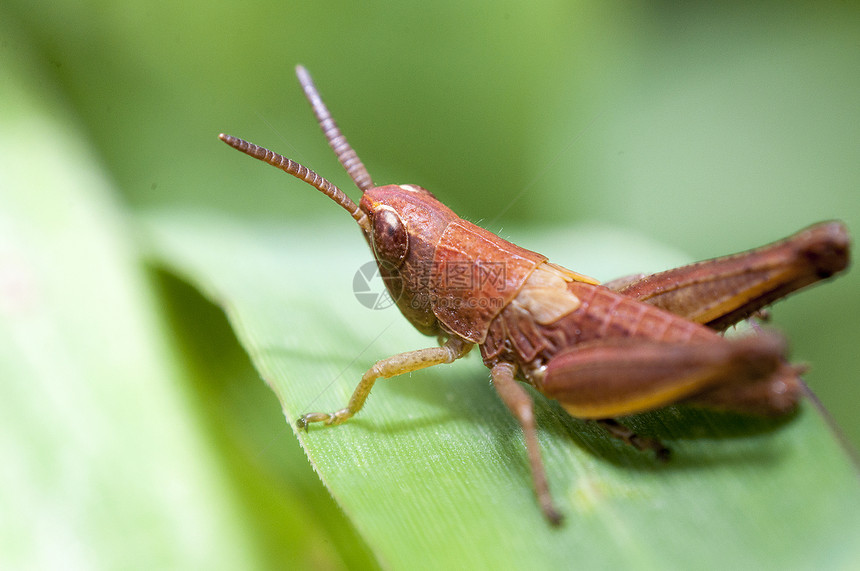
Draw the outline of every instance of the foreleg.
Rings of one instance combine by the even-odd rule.
[[[333,425],[340,424],[356,414],[363,406],[376,380],[380,378],[387,378],[441,364],[450,363],[466,355],[473,346],[458,338],[452,337],[443,346],[423,349],[398,354],[378,362],[364,374],[359,384],[354,391],[346,407],[333,413],[324,413],[318,412],[306,414],[299,418],[296,424],[301,429],[306,429],[310,423],[321,422],[327,425]]]

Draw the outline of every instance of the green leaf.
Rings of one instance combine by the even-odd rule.
[[[241,519],[237,503],[196,421],[194,406],[183,389],[182,367],[163,339],[168,337],[120,209],[111,196],[111,186],[72,123],[15,68],[26,54],[4,48],[2,66],[6,74],[0,85],[0,97],[7,111],[0,119],[0,514],[0,565],[4,568],[158,568],[168,565],[184,568],[233,568],[259,565],[259,555]]]
[[[0,22],[5,49],[0,50],[0,100],[5,105],[0,121],[0,514],[0,569],[162,569],[353,568],[369,561],[364,547],[339,520],[336,508],[310,472],[314,488],[305,494],[308,472],[272,467],[280,461],[302,466],[305,459],[296,443],[267,450],[265,438],[271,438],[271,419],[283,427],[278,405],[259,381],[220,313],[205,331],[194,331],[195,348],[182,335],[184,323],[201,324],[200,297],[194,292],[184,296],[170,279],[153,280],[143,267],[123,206],[115,200],[116,191],[79,129],[47,91],[38,67],[25,45]],[[244,416],[223,417],[224,408],[238,414],[244,404],[252,415],[242,430],[231,430]],[[191,362],[199,343],[219,353]],[[248,454],[240,438],[249,433],[257,437]],[[315,524],[306,513],[327,515],[326,527]],[[181,304],[166,313],[164,302]],[[235,398],[236,386],[241,386],[243,398]]]
[[[860,557],[860,486],[853,466],[822,418],[807,402],[794,418],[770,421],[677,408],[632,418],[632,426],[644,434],[657,436],[673,449],[675,459],[665,466],[608,438],[593,426],[565,415],[556,404],[536,395],[543,453],[555,500],[567,518],[561,530],[548,527],[535,503],[520,430],[488,384],[488,373],[475,354],[457,363],[379,382],[361,413],[342,426],[297,433],[313,466],[380,561],[390,567],[546,568],[550,566],[646,568],[847,566]],[[418,335],[394,308],[372,311],[358,302],[351,291],[357,269],[372,258],[356,232],[346,221],[340,226],[293,224],[288,228],[254,220],[238,220],[206,212],[153,211],[140,219],[152,257],[221,305],[256,367],[277,395],[290,422],[305,412],[342,408],[362,373],[376,360],[400,352],[432,345],[436,340]],[[618,273],[617,266],[646,270],[676,262],[679,255],[614,230],[590,229],[511,233],[518,243],[543,252],[568,251],[560,261],[605,280]]]

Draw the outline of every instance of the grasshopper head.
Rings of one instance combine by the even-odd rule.
[[[368,237],[382,277],[391,295],[406,318],[419,330],[430,335],[439,333],[437,320],[431,308],[431,284],[437,277],[438,268],[434,267],[434,255],[436,246],[449,223],[458,217],[450,209],[440,202],[426,189],[413,185],[388,185],[366,189],[360,202],[360,208],[370,221]]]
[[[448,224],[456,215],[425,189],[412,185],[375,186],[363,164],[338,128],[307,71],[301,66],[297,66],[296,71],[299,81],[325,135],[340,162],[362,193],[362,199],[358,205],[336,186],[313,171],[292,160],[267,149],[229,135],[220,135],[221,140],[240,151],[274,166],[310,184],[325,194],[348,212],[359,225],[372,248],[383,279],[391,295],[404,315],[422,333],[433,335],[440,333],[439,324],[427,302],[430,282],[434,277],[432,263],[435,246]]]

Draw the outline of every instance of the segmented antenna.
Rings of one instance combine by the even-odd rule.
[[[299,64],[296,68],[296,74],[321,128],[330,146],[340,162],[362,193],[374,186],[371,178],[362,162],[341,132],[322,99],[308,71]]]
[[[289,174],[306,182],[319,190],[349,212],[363,230],[368,233],[371,231],[369,222],[364,212],[339,188],[312,170],[292,160],[265,148],[238,138],[229,135],[219,134],[220,139],[232,147],[248,155],[278,168]]]

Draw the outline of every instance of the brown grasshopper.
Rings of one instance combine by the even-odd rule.
[[[658,440],[639,436],[614,419],[679,403],[761,415],[784,415],[795,408],[801,392],[800,368],[787,363],[784,341],[771,332],[726,339],[719,333],[778,299],[847,268],[850,242],[842,222],[822,222],[765,247],[646,276],[637,276],[603,283],[550,262],[543,255],[522,248],[462,219],[423,188],[413,185],[375,186],[366,169],[331,117],[307,71],[298,65],[297,76],[331,148],[363,195],[357,206],[342,190],[306,167],[266,149],[228,135],[219,135],[225,143],[311,184],[349,212],[360,227],[375,256],[383,281],[405,317],[423,334],[439,337],[440,346],[402,353],[377,362],[363,376],[345,408],[331,413],[316,412],[303,415],[296,423],[302,430],[312,423],[341,424],[361,409],[376,380],[458,360],[477,344],[497,392],[522,426],[537,498],[547,519],[556,525],[562,518],[552,502],[540,453],[532,400],[518,380],[528,383],[547,397],[558,400],[571,416],[594,420],[614,435],[640,450],[653,449],[659,458],[668,458],[668,451]]]

